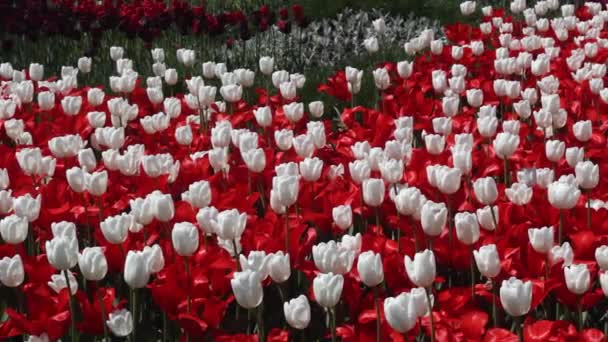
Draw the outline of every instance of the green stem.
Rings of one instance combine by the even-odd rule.
[[[138,315],[137,300],[137,289],[133,288],[131,290],[130,288],[131,296],[131,309],[133,320],[133,328],[131,336],[133,341],[137,341],[137,334],[136,336],[137,330]]]
[[[523,336],[522,325],[522,317],[515,317],[514,319],[516,327],[517,336],[518,338],[518,342],[524,342]]]
[[[167,315],[165,311],[162,311],[162,324],[163,328],[162,335],[162,342],[166,342],[167,341],[167,337],[168,325]]]
[[[257,319],[258,331],[259,341],[262,342],[266,342],[265,332],[264,327],[263,304],[263,301],[259,306],[257,310]]]
[[[375,287],[374,288],[374,298],[376,313],[376,340],[377,342],[381,342],[381,319],[380,310],[379,293],[378,286],[377,286]]]
[[[563,233],[564,217],[564,213],[562,209],[560,209],[559,214],[559,218],[558,237],[558,242],[560,246],[561,246],[563,238]]]
[[[506,187],[509,187],[509,162],[507,157],[505,155],[504,164],[504,183]]]
[[[583,322],[584,324],[583,317],[582,303],[582,299],[581,295],[577,295],[577,306],[578,314],[577,321],[578,331],[581,332],[582,332],[583,328]]]
[[[471,297],[474,302],[475,296],[475,282],[476,284],[475,277],[475,262],[472,245],[470,246],[471,258],[470,264],[471,280]]]
[[[285,210],[285,252],[288,253],[289,253],[289,244],[290,246],[289,239],[289,207],[286,207]]]
[[[332,342],[336,342],[337,341],[336,332],[336,319],[335,308],[331,308],[328,312],[330,321],[330,326],[331,340]]]
[[[189,260],[187,256],[185,256],[184,259],[185,268],[186,282],[187,306],[187,313],[190,314],[191,303],[190,288],[190,269]],[[186,335],[186,341],[188,342],[190,341],[190,337],[188,333]]]
[[[71,340],[73,342],[77,341],[76,320],[76,303],[72,294],[71,289],[68,270],[63,271],[66,282],[68,292],[69,296],[70,318],[71,318],[70,332]]]
[[[498,321],[497,313],[496,298],[496,293],[495,284],[496,286],[494,279],[490,278],[492,289],[492,311],[493,325],[494,327],[498,327],[497,321]]]
[[[430,338],[431,342],[435,342],[435,331],[433,314],[432,309],[432,303],[430,295],[431,290],[432,291],[430,287],[429,288],[425,288],[427,302],[429,314],[430,322],[431,335]]]
[[[414,220],[413,216],[410,215],[409,218],[412,231],[414,239],[414,245],[416,254],[419,250],[419,245],[418,236],[416,228],[415,220]]]
[[[375,210],[375,215],[376,225],[379,229],[381,227],[380,220],[380,218],[379,207],[376,207]]]
[[[101,313],[102,321],[104,336],[104,342],[106,341],[110,341],[106,323],[106,318],[105,307],[101,290],[98,290],[98,296],[100,304],[100,309]]]
[[[498,221],[496,217],[495,213],[493,209],[494,206],[492,205],[490,205],[490,209],[491,215],[493,221],[494,227],[494,231],[495,237],[498,233]]]
[[[587,193],[587,225],[588,229],[591,229],[591,201],[590,190],[588,190]]]

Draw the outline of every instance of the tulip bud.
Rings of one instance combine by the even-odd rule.
[[[250,309],[258,307],[261,303],[263,299],[263,291],[261,275],[257,272],[246,270],[242,272],[235,272],[233,278],[230,282],[236,300],[239,305],[246,309]]]
[[[130,214],[122,213],[121,215],[111,216],[113,217],[108,217],[100,223],[101,230],[104,237],[109,243],[114,244],[122,244],[126,240],[128,232],[131,226],[135,225],[135,216]]]
[[[473,251],[475,261],[480,272],[484,276],[488,278],[494,278],[500,273],[501,267],[499,256],[496,247],[493,243],[489,245],[485,245],[476,250]]]
[[[406,271],[410,280],[418,286],[426,288],[432,285],[436,274],[435,256],[431,250],[426,249],[424,251],[416,253],[413,261],[407,254],[404,259]]]
[[[418,316],[416,310],[416,305],[413,296],[409,293],[404,292],[396,297],[387,297],[384,301],[384,311],[385,317],[388,323],[392,328],[400,333],[406,333],[412,329],[416,324]]]
[[[131,312],[125,309],[121,309],[113,312],[109,314],[108,319],[105,323],[113,334],[119,337],[126,337],[130,335],[133,330],[133,321]]]
[[[19,254],[17,254],[12,257],[5,257],[0,260],[0,284],[1,284],[7,287],[18,287],[23,283],[25,274],[22,260]]]
[[[473,213],[463,212],[459,212],[454,216],[457,237],[459,241],[466,245],[471,245],[475,243],[479,240],[480,234],[479,226],[478,224],[476,215]]]
[[[563,181],[556,181],[549,184],[548,191],[548,200],[552,206],[558,209],[572,209],[576,204],[582,192],[573,184],[568,183]],[[588,185],[592,185],[591,181]],[[588,172],[591,174],[591,171]]]
[[[476,108],[480,107],[483,103],[483,91],[480,89],[470,89],[466,91],[466,96],[468,104],[473,107]]]
[[[150,275],[148,268],[147,260],[142,252],[137,252],[132,250],[127,253],[125,261],[124,270],[124,281],[128,284],[130,288],[135,289],[145,287],[148,282]]]
[[[39,193],[34,200],[29,193],[25,195],[18,197],[13,200],[13,208],[16,215],[18,216],[27,218],[28,222],[32,222],[38,219],[40,211],[41,205],[41,196]]]
[[[165,82],[170,86],[174,86],[178,81],[178,74],[176,70],[177,69],[169,68],[171,69],[166,69],[164,75]]]
[[[319,273],[313,281],[313,291],[318,304],[325,308],[334,308],[339,301],[342,293],[344,280],[343,276],[339,274],[335,275],[332,273]]]
[[[583,295],[589,289],[590,285],[590,273],[588,268],[586,264],[573,264],[564,268],[565,281],[569,291],[577,295]]]
[[[387,183],[392,184],[398,183],[403,177],[404,167],[403,162],[394,159],[390,159],[379,163],[379,167],[382,177]]]
[[[75,266],[78,261],[78,242],[75,238],[63,237],[59,236],[47,241],[45,245],[46,249],[46,254],[49,262],[56,270],[67,270]]]
[[[87,101],[90,105],[94,107],[98,106],[103,103],[103,101],[105,96],[104,91],[98,88],[92,88],[88,90],[87,95]]]
[[[524,183],[513,183],[510,188],[505,189],[505,193],[507,197],[513,204],[518,205],[523,205],[527,204],[531,201],[533,193],[532,189]]]
[[[297,88],[295,82],[289,81],[290,82],[285,82],[281,83],[279,87],[280,93],[283,98],[288,101],[295,99],[297,95]]]
[[[561,246],[553,246],[549,252],[548,257],[550,265],[552,266],[556,264],[562,260],[564,266],[569,266],[572,264],[574,257],[574,253],[572,248],[568,242],[564,242]]]
[[[324,112],[324,103],[321,101],[313,101],[308,104],[309,111],[311,116],[314,118],[320,118],[323,116]]]
[[[302,177],[305,181],[311,182],[315,182],[321,177],[321,173],[323,168],[323,161],[316,157],[312,158],[306,158],[299,163],[299,167],[300,173]]]
[[[359,255],[357,267],[358,272],[362,282],[369,287],[374,287],[380,284],[384,279],[383,267],[381,258],[380,254],[377,254],[372,251],[367,251]]]
[[[86,247],[78,257],[78,262],[79,268],[84,278],[90,281],[98,281],[104,278],[107,272],[108,268],[107,261],[105,256],[101,247]]]
[[[272,181],[273,185],[272,188],[278,197],[277,197],[282,205],[286,207],[289,207],[293,205],[297,202],[299,190],[299,181],[297,176],[274,176]]]
[[[268,255],[267,260],[267,270],[270,276],[274,282],[278,283],[282,283],[288,280],[291,274],[290,261],[289,254],[285,254],[281,251],[276,252],[276,253]]]
[[[190,184],[188,190],[182,193],[182,199],[187,202],[192,206],[196,208],[201,208],[206,207],[210,204],[211,200],[211,190],[210,186],[208,182],[203,180],[204,181],[198,181]]]
[[[214,232],[221,238],[225,240],[233,240],[241,236],[245,228],[247,221],[247,214],[243,213],[239,213],[236,209],[229,209],[231,210],[226,210],[219,213],[216,220],[211,222],[212,227]]]
[[[519,317],[528,313],[530,309],[532,298],[532,282],[530,281],[523,282],[515,277],[512,277],[507,280],[503,280],[500,290],[500,298],[502,306],[508,314],[514,317]]]
[[[296,298],[284,303],[283,306],[285,318],[288,324],[295,329],[303,330],[308,327],[311,319],[311,312],[310,305],[306,296],[305,295],[301,295]]]
[[[181,222],[175,224],[172,231],[172,243],[175,250],[178,255],[183,256],[191,256],[198,249],[199,245],[199,238],[198,229],[192,223],[188,222]]]
[[[290,122],[295,123],[302,119],[303,117],[304,112],[304,108],[303,103],[295,102],[291,103],[283,106],[284,115]]]
[[[528,235],[530,243],[535,251],[543,254],[548,253],[553,246],[554,242],[554,231],[553,227],[545,227],[541,228],[532,228],[528,229]]]
[[[5,243],[16,245],[22,243],[27,237],[28,233],[29,225],[28,221],[26,217],[20,217],[16,215],[7,216],[0,220],[0,235]]]
[[[260,108],[254,110],[254,114],[256,121],[260,127],[269,127],[272,123],[272,112],[270,107],[266,106],[264,107],[258,107]]]
[[[589,190],[595,188],[599,183],[599,166],[590,161],[581,161],[576,164],[575,168],[576,180],[579,186],[584,189]]]
[[[565,150],[565,144],[563,141],[555,140],[547,140],[545,146],[545,150],[547,158],[548,159],[553,162],[559,162],[559,160],[563,157]]]
[[[274,58],[273,58],[265,56],[260,58],[259,63],[259,68],[261,73],[268,76],[272,74],[274,69]]]
[[[476,179],[473,185],[476,198],[481,204],[487,205],[491,204],[495,202],[498,196],[498,192],[494,178],[490,177],[486,177],[482,178]]]
[[[436,155],[440,154],[444,151],[445,145],[445,137],[441,136],[442,135],[431,134],[427,134],[425,135],[424,136],[424,140],[426,149],[429,154]]]
[[[605,271],[608,270],[608,246],[606,245],[602,245],[595,250],[595,258],[601,270]]]
[[[364,180],[362,184],[363,199],[366,205],[373,207],[378,207],[383,203],[385,195],[385,185],[382,179],[373,178],[369,178]]]
[[[142,252],[145,259],[148,271],[152,274],[158,273],[164,268],[165,262],[162,250],[158,244],[150,246],[145,246]]]
[[[324,273],[329,273],[344,274],[350,272],[355,257],[355,253],[348,249],[342,248],[332,240],[327,243],[323,242],[313,246],[312,253],[313,251],[313,259],[317,268]]]
[[[519,144],[519,136],[504,132],[502,132],[497,134],[493,142],[493,145],[496,155],[501,159],[509,158],[517,149]]]
[[[432,201],[427,201],[421,206],[420,213],[421,225],[424,233],[432,237],[440,235],[447,221],[447,209],[444,203],[436,203]]]
[[[585,120],[583,121],[579,121],[575,123],[572,127],[573,132],[577,140],[581,142],[586,142],[590,140],[592,135],[592,124],[590,120]]]
[[[334,222],[340,229],[344,231],[351,227],[353,218],[352,217],[352,210],[350,205],[340,205],[332,209],[332,215]]]

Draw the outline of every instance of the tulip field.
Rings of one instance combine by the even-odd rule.
[[[11,1],[0,6],[3,33],[0,55],[0,340],[37,342],[138,341],[210,341],[231,342],[344,341],[489,342],[604,341],[608,339],[608,88],[608,8],[602,2],[568,3],[555,0],[451,3],[457,21],[441,25],[437,18],[400,14],[380,9],[345,9],[329,18],[308,17],[305,5],[267,1],[212,1],[194,5],[189,1]]]

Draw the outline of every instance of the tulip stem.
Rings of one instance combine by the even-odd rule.
[[[432,309],[433,307],[430,294],[432,290],[431,287],[425,288],[425,290],[428,308],[430,321],[431,337],[430,335],[431,342],[435,342],[435,331],[433,314]]]
[[[379,228],[381,228],[380,221],[380,216],[379,207],[375,207],[375,214],[376,226]]]
[[[498,234],[498,221],[495,213],[493,209],[494,209],[494,206],[492,205],[490,205],[490,211],[494,226],[494,235],[497,236]]]
[[[587,206],[587,225],[588,229],[591,229],[591,197],[590,190],[588,190],[587,193],[587,200],[586,198]]]
[[[514,317],[514,321],[515,323],[518,340],[518,342],[524,342],[523,336],[522,325],[522,318],[520,317]]]
[[[492,289],[492,311],[493,325],[494,327],[498,327],[498,322],[497,324],[498,319],[497,315],[496,296],[496,292],[495,285],[496,285],[493,278],[489,278],[491,283]]]
[[[507,157],[505,155],[504,162],[504,183],[506,187],[509,187],[509,162]]]
[[[558,242],[561,247],[563,237],[563,233],[564,217],[564,213],[562,209],[560,209],[559,214],[559,218],[558,237]]]
[[[98,195],[97,200],[99,211],[99,218],[100,224],[103,220],[103,216],[104,212],[103,203],[100,195],[99,197]]]
[[[447,197],[447,203],[448,215],[447,219],[448,227],[448,246],[449,250],[452,250],[453,246],[452,229],[453,231],[452,224],[452,199],[450,194],[448,194]],[[452,273],[450,269],[448,269],[448,287],[451,288],[452,286]],[[448,265],[451,265],[451,261],[450,259],[450,264]]]
[[[332,342],[336,342],[336,317],[335,308],[330,308],[329,310],[328,308],[329,322],[330,326],[331,340]]]
[[[258,331],[259,341],[262,342],[266,342],[266,341],[264,326],[263,306],[263,302],[258,306],[257,311],[257,319]]]
[[[583,318],[582,301],[582,297],[581,295],[577,295],[577,308],[578,312],[577,323],[578,331],[581,332],[582,332],[583,328]]]
[[[471,278],[471,296],[473,302],[475,298],[475,282],[476,284],[475,277],[475,261],[473,251],[473,247],[472,245],[468,248],[470,248],[471,256],[470,266]]]
[[[376,313],[376,340],[377,342],[381,342],[381,319],[380,310],[379,293],[378,286],[374,286],[374,298]]]
[[[104,341],[110,341],[106,324],[106,318],[105,307],[102,294],[100,288],[98,291],[98,296],[100,304],[100,308],[102,321],[104,336]]]
[[[167,341],[167,337],[168,325],[167,315],[165,311],[162,311],[162,323],[163,327],[162,332],[162,342],[166,342]]]
[[[289,253],[289,244],[290,246],[289,239],[289,207],[286,207],[285,210],[285,252],[288,253]]]
[[[137,289],[133,288],[130,290],[131,300],[131,309],[133,321],[133,327],[132,334],[131,336],[133,341],[137,341],[137,335],[136,337],[137,327],[138,318],[137,301]]]
[[[69,277],[68,270],[64,270],[64,275],[69,296],[69,303],[71,323],[70,330],[71,341],[74,342],[77,340],[76,323],[76,309],[75,305],[76,305],[74,298],[72,294],[70,282]]]
[[[186,255],[184,258],[185,269],[186,283],[187,304],[187,314],[190,314],[191,303],[190,288],[190,270],[189,259]],[[190,338],[189,333],[186,333],[186,342],[190,342]]]
[[[83,193],[81,193],[82,199],[85,215],[86,232],[87,242],[87,246],[93,245],[92,242],[91,231],[91,227],[89,217],[88,207],[88,203],[85,196],[83,191]]]

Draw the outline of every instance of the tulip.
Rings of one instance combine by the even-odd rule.
[[[320,118],[323,116],[324,112],[324,103],[321,101],[313,101],[308,104],[309,111],[310,115],[314,118]]]
[[[288,280],[291,274],[290,261],[289,254],[285,254],[281,251],[268,255],[267,260],[267,270],[269,275],[274,282],[278,283],[282,283]]]
[[[566,149],[565,153],[565,157],[567,162],[570,167],[575,168],[578,163],[584,161],[585,155],[585,151],[583,147],[570,147]]]
[[[21,256],[17,254],[12,257],[7,256],[1,259],[0,260],[0,284],[1,284],[7,287],[17,287],[21,285],[24,281],[25,273]]]
[[[477,242],[480,236],[479,226],[476,215],[473,213],[463,212],[459,212],[454,216],[457,237],[459,241],[466,245],[471,245]]]
[[[101,230],[104,237],[109,243],[114,244],[121,244],[126,240],[129,228],[135,224],[136,215],[134,215],[123,213],[124,214],[108,217],[100,223]]]
[[[490,177],[483,177],[485,178],[480,178],[475,181],[473,185],[476,198],[481,203],[485,205],[489,205],[495,202],[498,196],[498,192],[494,178]]]
[[[127,253],[125,261],[124,268],[124,279],[128,286],[132,289],[142,288],[145,287],[149,280],[150,275],[147,263],[145,256],[142,252],[137,252],[132,250]]]
[[[291,148],[293,141],[293,136],[294,138],[293,131],[292,131],[288,129],[284,129],[280,130],[275,130],[274,134],[275,142],[275,143],[280,150],[285,151]]]
[[[315,147],[313,139],[310,135],[306,134],[302,134],[297,136],[293,140],[293,146],[296,153],[299,157],[303,158],[312,157]]]
[[[404,79],[406,79],[410,77],[412,73],[413,69],[413,62],[403,61],[397,63],[397,71],[400,77]]]
[[[304,108],[303,103],[297,102],[293,102],[291,103],[283,106],[284,115],[290,122],[295,123],[301,120],[303,116],[304,112]]]
[[[300,173],[305,181],[311,182],[315,182],[321,177],[321,173],[323,168],[323,161],[316,157],[312,158],[306,158],[302,161],[299,164]]]
[[[263,297],[263,291],[261,275],[257,272],[246,270],[242,272],[235,272],[233,277],[230,282],[237,303],[241,306],[247,309],[252,309],[257,307],[262,303]]]
[[[125,309],[121,309],[110,313],[108,319],[105,323],[110,329],[113,334],[119,337],[125,337],[132,333],[135,330],[132,313]]]
[[[503,280],[500,290],[500,297],[501,303],[506,312],[510,315],[517,318],[527,314],[530,309],[532,298],[532,282],[530,281],[523,282],[515,277],[512,277],[507,280]],[[519,321],[517,328],[520,335],[519,329],[521,329]]]
[[[335,241],[331,240],[328,243],[322,242],[312,247],[313,258],[315,265],[321,272],[326,273],[345,274],[351,271],[355,256],[355,252],[351,250],[338,246]]]
[[[297,94],[297,88],[295,82],[290,81],[288,82],[284,82],[280,84],[279,88],[281,95],[284,99],[288,101],[293,100],[296,98]]]
[[[567,287],[569,291],[579,296],[585,293],[589,289],[590,283],[590,275],[589,270],[586,264],[573,264],[564,268],[564,274]]]
[[[565,143],[561,141],[557,140],[549,140],[546,142],[545,149],[546,155],[549,160],[555,163],[559,162],[559,160],[563,157],[565,150]]]
[[[407,274],[410,280],[417,286],[427,288],[431,286],[435,278],[436,272],[435,257],[432,251],[426,248],[424,251],[416,253],[413,260],[407,255],[405,256],[404,261]]]
[[[68,270],[76,265],[78,261],[78,241],[73,236],[72,238],[68,237],[59,236],[47,241],[45,245],[46,249],[46,255],[50,264],[56,269],[62,271]]]
[[[576,180],[579,186],[585,190],[589,190],[595,188],[599,183],[599,166],[590,161],[582,161],[577,163],[575,167]]]
[[[474,1],[467,1],[460,3],[460,10],[462,14],[466,16],[470,15],[474,13],[476,8],[476,2]]]
[[[198,229],[192,223],[188,222],[181,222],[175,224],[171,233],[173,246],[177,254],[184,257],[191,256],[198,249],[199,245],[199,238]]]
[[[400,333],[406,333],[416,326],[417,315],[415,302],[413,296],[409,293],[404,292],[396,297],[387,297],[384,301],[384,311],[385,317],[388,323],[392,328]]]
[[[590,120],[586,120],[582,121],[579,121],[573,124],[572,129],[575,136],[578,141],[582,142],[586,142],[590,140],[592,136],[592,124]]]
[[[344,231],[351,227],[353,219],[352,210],[350,205],[340,205],[332,209],[332,216],[333,220],[337,227]]]
[[[307,123],[307,135],[311,137],[315,148],[322,148],[326,145],[326,141],[325,126],[322,122],[316,121],[311,121]]]
[[[213,227],[213,231],[221,238],[225,240],[233,240],[241,237],[245,228],[247,221],[247,213],[240,213],[235,209],[230,209],[218,213],[216,220],[211,221],[211,226]]]
[[[16,215],[7,216],[0,220],[0,235],[5,243],[16,245],[22,243],[28,236],[29,223],[26,217],[20,217]]]
[[[263,128],[269,127],[272,123],[272,112],[270,107],[266,106],[267,107],[258,107],[260,108],[254,110],[254,114],[256,121],[260,127],[265,127]]]
[[[99,281],[103,279],[107,273],[108,267],[107,261],[105,256],[101,247],[86,247],[78,257],[78,262],[79,268],[85,279],[91,281]]]
[[[357,266],[357,269],[362,282],[369,287],[374,287],[380,284],[384,279],[381,256],[371,251],[367,251],[359,255]]]
[[[187,202],[193,207],[198,209],[209,206],[211,199],[211,189],[208,181],[198,181],[190,184],[188,190],[182,193],[182,199]]]
[[[421,225],[424,233],[432,237],[439,236],[446,224],[448,215],[448,210],[444,203],[436,203],[432,201],[426,201],[421,207],[420,211],[420,215]]]
[[[170,194],[164,194],[157,190],[149,194],[150,197],[152,212],[154,216],[158,221],[163,222],[169,222],[173,217],[175,213],[174,203]]]
[[[608,270],[608,247],[607,245],[603,245],[595,249],[595,258],[601,270],[605,271]]]
[[[306,296],[305,295],[301,295],[284,303],[283,306],[285,318],[288,324],[295,329],[302,330],[308,327],[311,319],[311,312],[310,305]]]
[[[260,58],[259,63],[259,68],[261,73],[268,76],[271,75],[274,69],[274,58],[273,58],[265,56]]]
[[[318,304],[327,309],[333,309],[337,304],[340,299],[342,292],[344,280],[342,275],[339,274],[335,274],[331,273],[320,273],[313,279],[313,290],[315,298]]]
[[[175,139],[178,144],[183,145],[189,145],[192,143],[193,139],[193,134],[190,125],[185,125],[183,126],[177,127],[175,131]]]
[[[507,197],[513,204],[518,205],[523,205],[527,204],[531,201],[533,192],[531,188],[524,183],[516,183],[511,184],[510,188],[505,189],[505,193]]]
[[[370,178],[364,180],[362,184],[363,199],[366,204],[371,207],[377,207],[381,205],[384,200],[385,192],[385,185],[383,179]]]
[[[553,227],[544,227],[540,228],[530,228],[528,231],[528,235],[530,243],[535,251],[543,254],[548,253],[553,246],[554,242],[554,231]]]
[[[483,91],[480,89],[468,89],[466,92],[467,103],[471,106],[475,108],[476,108],[480,107],[483,103]]]
[[[164,268],[165,262],[162,250],[158,244],[155,244],[151,246],[145,246],[142,253],[146,261],[147,268],[150,273],[153,274],[160,272]]]
[[[242,154],[243,160],[250,172],[259,173],[263,171],[266,165],[266,156],[263,149],[257,148],[248,151]]]
[[[474,258],[476,263],[479,270],[482,275],[488,278],[494,278],[500,273],[501,267],[500,261],[496,247],[493,243],[489,245],[485,245],[476,250],[473,251]]]
[[[574,258],[574,254],[573,250],[571,246],[568,242],[564,242],[561,246],[553,246],[549,252],[548,257],[550,266],[552,266],[556,264],[562,260],[564,266],[570,266],[572,263]]]

